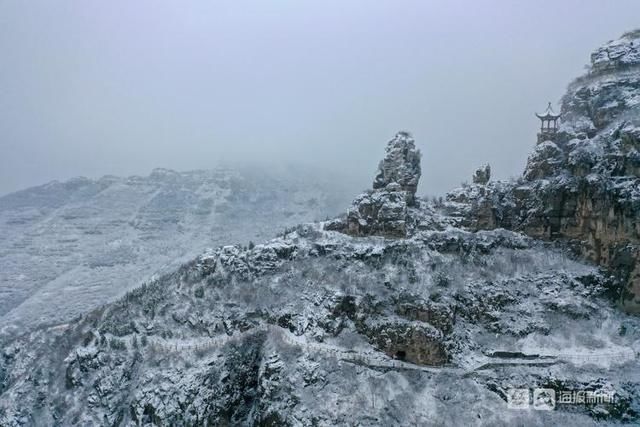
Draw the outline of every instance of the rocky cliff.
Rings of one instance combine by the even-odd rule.
[[[522,178],[516,182],[476,183],[448,194],[449,207],[463,216],[465,224],[474,229],[506,228],[520,231],[537,238],[568,241],[585,257],[607,267],[628,284],[618,297],[621,304],[629,311],[640,311],[640,157],[640,31],[633,31],[597,49],[591,56],[591,65],[586,74],[571,83],[561,102],[561,125],[555,137],[540,142],[530,155]]]

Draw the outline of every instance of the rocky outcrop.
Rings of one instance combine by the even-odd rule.
[[[407,233],[407,221],[408,209],[405,192],[399,190],[399,186],[392,184],[383,190],[366,193],[362,194],[355,199],[352,206],[347,213],[345,233],[357,236],[378,235],[390,237],[405,237]]]
[[[472,178],[472,182],[475,184],[485,185],[489,182],[491,175],[491,169],[489,164],[485,164],[476,170]]]
[[[521,231],[537,238],[566,240],[585,257],[608,268],[628,285],[620,293],[620,302],[627,310],[640,312],[640,155],[640,31],[628,33],[596,50],[591,57],[591,66],[587,73],[573,82],[562,99],[560,128],[554,138],[537,144],[529,158],[522,178],[514,182],[493,183],[483,188],[473,185],[452,192],[448,197],[451,207],[463,213],[462,220],[468,227],[477,228],[503,227]]]
[[[529,156],[524,173],[525,180],[533,180],[547,178],[556,175],[561,169],[563,161],[563,152],[553,141],[545,141],[537,145]]]
[[[357,236],[378,235],[390,237],[406,237],[409,225],[409,210],[418,204],[415,195],[421,174],[420,160],[421,156],[420,152],[415,146],[414,140],[408,132],[399,132],[387,145],[384,159],[380,163],[373,184],[373,189],[357,197],[348,211],[346,217],[328,224],[328,229],[340,231],[348,234]]]
[[[415,195],[421,174],[421,165],[420,167],[421,153],[415,146],[415,141],[408,132],[398,132],[395,136],[387,145],[384,158],[379,165],[377,173],[373,183],[373,189],[378,190],[401,191],[406,193],[407,204],[411,205],[415,205]],[[391,184],[394,188],[388,188]]]
[[[640,30],[635,30],[625,34],[619,39],[611,41],[594,51],[591,55],[592,72],[604,72],[622,69],[640,64],[640,45],[638,41],[640,38]]]
[[[387,323],[376,325],[376,327],[368,331],[375,346],[380,349],[391,358],[416,364],[438,366],[444,365],[448,361],[448,357],[443,342],[443,338],[441,334],[431,326],[427,324],[421,324],[399,323]]]

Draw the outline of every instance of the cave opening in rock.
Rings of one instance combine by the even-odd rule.
[[[401,360],[405,360],[406,356],[406,352],[404,350],[400,350],[396,352],[395,357],[396,359]]]

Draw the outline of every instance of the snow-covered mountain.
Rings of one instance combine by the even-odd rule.
[[[287,227],[303,222],[322,219],[338,212],[348,199],[347,190],[335,180],[330,181],[305,172],[282,168],[277,170],[222,169],[181,173],[157,168],[149,176],[120,178],[109,175],[97,180],[78,178],[63,182],[55,182],[0,197],[0,330],[7,331],[44,324],[61,323],[89,310],[111,301],[155,275],[170,271],[201,253],[207,248],[229,243],[246,245],[273,237]]]
[[[530,155],[522,179],[510,182],[494,182],[475,184],[453,191],[448,198],[466,219],[465,224],[472,229],[488,229],[502,227],[520,231],[537,238],[570,241],[579,253],[598,264],[606,266],[628,284],[618,297],[625,310],[640,312],[640,29],[625,34],[595,50],[591,56],[591,64],[586,73],[571,83],[561,102],[561,122],[558,132],[551,137],[544,135]]]
[[[591,425],[602,419],[613,422],[637,420],[640,372],[636,356],[640,334],[640,319],[623,313],[606,296],[617,284],[595,267],[570,257],[567,250],[504,229],[472,232],[459,227],[460,221],[415,197],[414,190],[395,181],[384,184],[384,166],[395,163],[398,171],[413,171],[407,182],[418,182],[420,169],[409,167],[420,157],[409,135],[401,133],[390,142],[374,189],[357,199],[344,218],[294,227],[272,241],[249,248],[231,244],[207,252],[182,267],[69,324],[42,329],[4,343],[0,366],[0,425],[456,425]],[[586,390],[606,397],[615,391],[615,401],[589,405],[566,405],[555,411],[509,410],[506,401],[512,390],[537,387],[556,390]]]
[[[551,146],[557,157],[533,156],[521,181],[492,183],[488,166],[476,173],[474,184],[452,192],[445,203],[429,203],[414,194],[421,174],[420,155],[410,134],[401,131],[389,142],[370,190],[356,197],[344,215],[326,221],[297,225],[265,243],[250,246],[229,244],[207,251],[182,266],[66,324],[40,328],[17,337],[0,338],[0,425],[105,425],[109,426],[188,425],[429,425],[544,426],[637,425],[640,419],[640,318],[620,309],[621,290],[628,290],[630,276],[616,274],[616,265],[592,257],[590,248],[607,235],[598,224],[616,224],[613,244],[635,245],[633,231],[625,226],[638,220],[638,210],[616,210],[618,206],[636,206],[633,197],[614,191],[623,173],[633,183],[634,169],[600,172],[596,181],[569,166],[580,140],[588,147],[600,141],[602,127],[563,142],[573,120],[569,114],[556,141],[541,141],[534,153]],[[632,101],[639,86],[627,85],[623,73],[637,80],[639,71],[632,64],[637,32],[604,46],[617,65],[600,67],[597,55],[585,81],[609,77],[610,82],[591,92],[580,92],[586,104],[598,110],[602,93],[621,94]],[[621,130],[603,148],[595,166],[634,158],[635,133]],[[555,195],[603,195],[599,186],[589,187],[589,182],[600,182],[611,195],[612,210],[605,219],[599,209],[569,209],[583,202],[556,203]],[[571,217],[592,212],[592,226],[578,227]],[[635,104],[629,104],[615,117],[635,116]],[[547,166],[558,167],[542,177],[530,170],[545,171]]]

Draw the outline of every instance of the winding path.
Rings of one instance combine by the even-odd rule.
[[[268,332],[273,336],[281,338],[287,344],[331,356],[345,362],[375,368],[381,368],[399,370],[410,370],[434,373],[455,373],[467,376],[479,372],[499,367],[518,366],[549,366],[561,363],[601,363],[608,361],[623,363],[638,359],[638,355],[633,349],[627,348],[617,352],[595,352],[587,354],[561,354],[522,358],[516,357],[486,357],[483,363],[470,369],[452,366],[423,366],[392,359],[380,352],[374,351],[364,351],[344,350],[328,344],[311,341],[302,336],[297,336],[285,329],[274,325],[262,324],[249,330],[231,335],[221,335],[213,338],[182,340],[174,339],[151,339],[150,344],[155,350],[168,352],[204,351],[214,348],[219,348],[230,342],[238,340],[247,335],[263,332]]]

